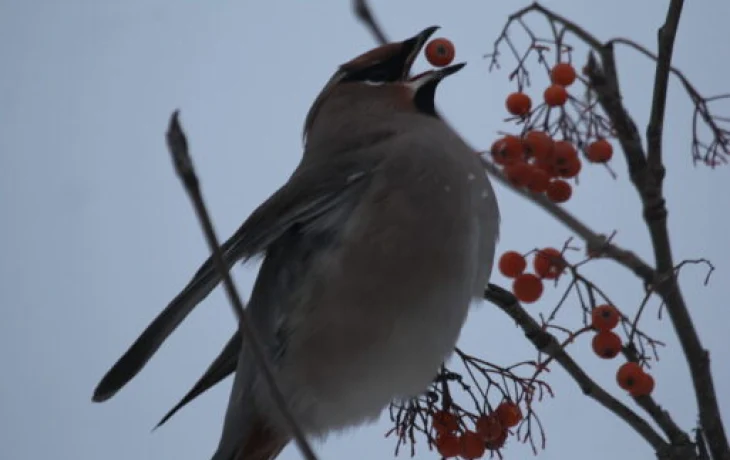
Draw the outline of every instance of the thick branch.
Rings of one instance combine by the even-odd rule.
[[[533,193],[526,189],[514,187],[506,178],[497,166],[490,162],[482,159],[482,163],[485,169],[490,176],[509,188],[514,192],[534,203],[568,228],[586,242],[590,251],[598,253],[613,260],[633,272],[646,284],[650,284],[654,279],[654,269],[634,253],[609,242],[605,236],[596,233],[564,208],[552,202],[542,194]]]
[[[636,403],[646,411],[667,436],[671,444],[675,446],[685,445],[689,447],[692,443],[689,435],[682,430],[674,421],[669,413],[660,406],[658,404],[651,395],[648,395],[634,398]],[[623,354],[628,361],[638,362],[639,358],[638,354],[633,346],[629,346],[622,349]]]
[[[668,10],[665,23],[658,31],[658,57],[656,63],[653,97],[649,123],[647,127],[648,161],[651,167],[662,167],[662,137],[666,107],[668,84],[674,45],[684,0],[672,0]]]
[[[588,64],[588,74],[600,104],[615,126],[627,160],[631,179],[642,201],[644,218],[649,231],[655,256],[656,272],[652,284],[666,305],[670,320],[678,337],[692,377],[701,425],[706,436],[709,449],[715,459],[730,459],[730,448],[722,421],[710,368],[709,354],[702,345],[676,278],[667,223],[667,209],[661,186],[664,176],[664,167],[661,163],[661,142],[649,146],[655,150],[651,165],[644,151],[634,123],[621,101],[621,94],[616,89],[618,80],[613,72],[608,72],[605,59],[602,70],[592,56]],[[662,113],[652,116],[663,123],[664,104],[658,109],[652,108],[652,113],[656,110]],[[661,65],[668,75],[671,67],[668,62]],[[673,18],[672,8],[678,2],[673,2],[667,18]],[[661,58],[661,51],[657,59],[657,69]],[[666,87],[663,94],[666,99]]]
[[[491,302],[511,317],[523,331],[528,340],[534,345],[537,350],[546,354],[558,363],[573,379],[585,394],[599,403],[629,425],[647,441],[657,453],[659,458],[671,448],[662,438],[647,422],[633,411],[612,396],[590,378],[565,350],[555,336],[544,330],[520,304],[510,292],[494,284],[490,283],[484,295],[486,300]]]
[[[714,155],[718,152],[730,153],[728,132],[712,114],[708,103],[715,100],[730,98],[730,94],[721,94],[710,97],[703,96],[688,79],[683,72],[671,65],[668,72],[676,77],[695,106],[695,112],[693,118],[693,156],[695,160],[702,157],[700,147],[698,128],[698,116],[712,133],[713,142],[710,147],[706,148],[705,156],[707,161],[714,160]],[[656,62],[659,60],[659,56],[634,41],[619,37],[610,40],[607,44],[621,44],[639,52],[646,57]]]

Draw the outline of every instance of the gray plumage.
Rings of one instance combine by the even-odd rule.
[[[309,436],[319,436],[374,420],[391,400],[412,398],[424,391],[454,347],[473,299],[481,297],[490,275],[498,233],[499,215],[495,195],[474,150],[434,114],[424,113],[414,101],[418,97],[434,97],[422,89],[459,69],[455,67],[409,79],[379,82],[344,80],[353,70],[342,71],[317,100],[315,115],[308,116],[307,141],[302,162],[283,187],[262,204],[222,247],[229,266],[263,253],[264,259],[248,305],[250,316],[265,344],[278,381],[294,415]],[[244,340],[235,334],[201,379],[161,423],[181,407],[236,370],[221,438],[213,460],[268,460],[276,457],[290,439],[285,425],[264,384]],[[94,400],[105,400],[134,376],[164,340],[220,280],[209,260],[109,373],[96,390]],[[413,47],[417,53],[429,34],[423,32]],[[403,65],[407,73],[412,61],[409,53]]]

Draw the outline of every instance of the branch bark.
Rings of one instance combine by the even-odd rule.
[[[665,23],[658,31],[658,56],[656,62],[653,97],[650,119],[647,129],[648,153],[648,161],[651,166],[658,166],[662,164],[662,138],[667,96],[668,84],[674,45],[684,0],[672,0],[668,9]]]
[[[650,234],[656,267],[651,283],[666,305],[669,318],[678,337],[692,378],[699,415],[699,421],[706,439],[709,451],[714,459],[730,459],[730,448],[724,428],[711,372],[709,353],[703,346],[689,312],[675,272],[667,221],[668,212],[662,188],[665,172],[662,162],[661,139],[667,95],[667,81],[671,68],[671,54],[683,1],[672,1],[667,14],[667,21],[659,33],[659,51],[657,58],[654,97],[647,133],[648,152],[644,151],[635,124],[623,105],[616,75],[611,42],[597,51],[601,57],[602,68],[592,56],[587,67],[589,79],[597,94],[600,104],[617,130],[626,158],[632,182],[641,199],[644,217]]]

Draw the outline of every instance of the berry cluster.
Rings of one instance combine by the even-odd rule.
[[[517,188],[525,188],[535,193],[544,193],[552,202],[561,203],[568,201],[572,195],[572,187],[566,179],[575,178],[583,168],[576,145],[568,139],[557,139],[549,130],[535,129],[536,123],[525,123],[528,128],[531,124],[534,128],[527,130],[520,136],[508,134],[498,139],[492,144],[490,152],[495,163],[503,167],[503,172],[508,180]],[[505,103],[508,112],[526,122],[533,112],[545,108],[560,108],[570,99],[567,89],[576,79],[576,72],[570,63],[559,63],[552,68],[550,75],[552,84],[543,93],[544,103],[533,111],[531,98],[527,94],[520,91],[509,94]],[[593,163],[607,163],[613,156],[613,147],[605,138],[597,138],[583,147],[585,159]]]
[[[523,418],[521,411],[518,405],[510,401],[504,401],[495,408],[491,413],[480,415],[474,423],[473,429],[467,429],[459,424],[464,419],[451,412],[442,410],[434,413],[432,419],[433,429],[436,435],[434,444],[441,457],[450,458],[460,457],[464,459],[475,459],[483,457],[487,450],[498,450],[503,446],[509,434],[509,428],[515,427]]]
[[[512,290],[516,298],[524,303],[531,303],[536,301],[541,297],[543,290],[543,279],[557,279],[565,270],[568,265],[561,252],[554,248],[544,248],[534,252],[533,264],[534,274],[525,272],[527,268],[527,259],[517,251],[508,251],[503,253],[499,260],[498,267],[503,276],[514,279]],[[591,311],[591,327],[596,333],[592,341],[592,349],[597,356],[604,359],[613,359],[622,351],[622,341],[619,335],[613,331],[621,321],[621,314],[615,306],[608,304],[598,306]],[[643,370],[639,363],[629,362],[620,367],[617,374],[619,386],[628,391],[634,397],[648,395],[653,391],[655,382],[653,378]]]
[[[557,279],[565,269],[567,265],[560,251],[554,248],[544,248],[535,252],[533,263],[534,274],[525,272],[527,265],[526,257],[515,251],[507,251],[499,258],[498,267],[501,273],[506,277],[514,279],[512,290],[515,296],[520,302],[531,303],[537,301],[543,293],[543,279]]]
[[[612,305],[607,304],[596,307],[592,312],[592,328],[597,331],[592,341],[592,347],[596,355],[604,359],[613,359],[619,354],[622,348],[621,338],[613,330],[620,322],[620,312]],[[645,372],[639,364],[634,362],[628,362],[620,366],[617,373],[617,381],[619,386],[628,391],[634,397],[650,395],[655,387],[655,382],[652,376]]]

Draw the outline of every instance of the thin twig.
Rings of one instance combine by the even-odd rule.
[[[308,460],[317,460],[316,456],[290,410],[274,376],[271,365],[263,351],[263,346],[256,330],[252,326],[236,288],[231,278],[221,252],[218,240],[200,190],[198,179],[194,169],[189,151],[186,137],[179,122],[179,111],[175,110],[171,117],[166,137],[169,150],[177,173],[194,206],[195,211],[203,229],[206,241],[212,253],[213,262],[222,277],[225,290],[238,321],[242,337],[247,338],[255,360],[270,390],[274,401],[281,412],[302,455]]]
[[[374,17],[371,9],[367,0],[353,0],[353,10],[356,16],[366,27],[370,31],[374,38],[375,42],[382,45],[388,42],[387,38],[379,24]]]

